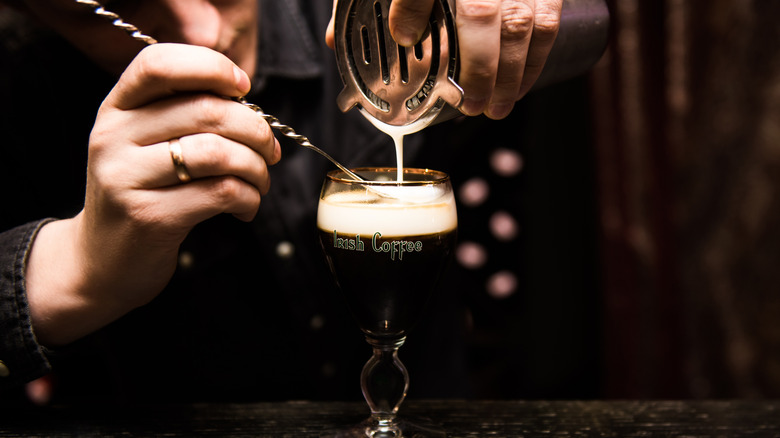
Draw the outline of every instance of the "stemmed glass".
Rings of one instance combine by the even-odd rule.
[[[317,220],[321,244],[331,271],[353,315],[373,350],[373,354],[364,367],[360,379],[362,391],[372,415],[360,424],[327,436],[389,438],[412,437],[442,437],[447,435],[439,428],[421,420],[411,421],[396,415],[409,387],[409,374],[396,354],[434,292],[438,280],[454,249],[457,231],[456,207],[449,178],[445,173],[426,169],[404,169],[402,178],[398,178],[396,168],[361,168],[354,171],[366,181],[356,181],[341,171],[331,171],[326,177],[320,196]]]

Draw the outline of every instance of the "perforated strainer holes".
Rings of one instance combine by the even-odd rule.
[[[402,83],[407,84],[409,81],[409,74],[406,48],[400,45],[398,45],[399,66],[400,74],[401,79]]]
[[[420,62],[423,58],[424,54],[423,50],[422,41],[419,41],[414,47],[414,52],[415,58]]]
[[[390,74],[389,70],[385,43],[384,20],[381,4],[375,1],[374,5],[376,24],[377,40],[378,42],[380,66],[382,79],[385,84],[390,84]]]
[[[363,58],[364,64],[369,65],[372,63],[372,58],[368,30],[366,26],[362,26],[361,31]]]

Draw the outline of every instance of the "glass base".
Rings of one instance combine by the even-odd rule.
[[[446,433],[442,427],[424,418],[397,418],[389,423],[381,423],[373,418],[369,418],[352,427],[341,430],[328,431],[320,435],[320,438],[446,438]]]

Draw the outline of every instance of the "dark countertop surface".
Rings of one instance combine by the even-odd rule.
[[[408,400],[401,408],[400,415],[410,417],[424,417],[442,425],[448,431],[448,437],[681,437],[780,437],[780,401],[727,400],[719,401],[478,401],[456,400]],[[354,402],[319,402],[291,401],[236,404],[202,404],[123,406],[108,405],[92,406],[4,407],[0,413],[0,437],[63,437],[67,436],[92,437],[154,436],[177,437],[209,436],[220,437],[318,437],[322,431],[356,423],[368,416],[366,404]]]

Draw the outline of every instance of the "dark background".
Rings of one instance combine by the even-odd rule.
[[[443,286],[463,299],[470,382],[441,382],[469,387],[473,398],[775,398],[780,396],[780,146],[780,25],[780,2],[773,0],[610,0],[613,31],[605,55],[588,75],[532,93],[520,102],[508,120],[465,123],[454,121],[433,127],[431,135],[443,142],[464,136],[474,138],[469,160],[439,158],[438,163],[451,173],[459,198],[460,242],[477,245],[486,257],[484,264],[464,266],[462,257]],[[507,151],[522,164],[517,172],[499,173],[492,162]],[[486,198],[475,204],[464,203],[464,188],[475,184],[488,190]],[[517,230],[510,237],[496,232],[497,217]],[[407,364],[417,380],[437,377],[414,374],[415,363]],[[422,349],[410,335],[407,349]],[[45,101],[25,104],[45,110]],[[61,177],[82,181],[81,174]]]
[[[780,114],[780,5],[777,1],[612,0],[612,39],[603,58],[587,76],[536,92],[521,101],[509,120],[485,125],[484,142],[474,147],[480,151],[467,167],[452,172],[460,185],[474,176],[487,180],[492,195],[477,208],[460,206],[461,241],[476,241],[488,248],[488,264],[470,271],[463,285],[472,323],[468,337],[476,396],[531,398],[769,398],[780,396]],[[509,178],[498,176],[489,163],[494,149],[510,147],[522,154],[523,171]],[[517,220],[518,238],[500,242],[490,231],[490,218],[494,211],[507,211]],[[507,269],[517,277],[517,286],[500,299],[491,295],[485,286],[493,273]],[[508,145],[504,132],[521,130],[520,141]]]

